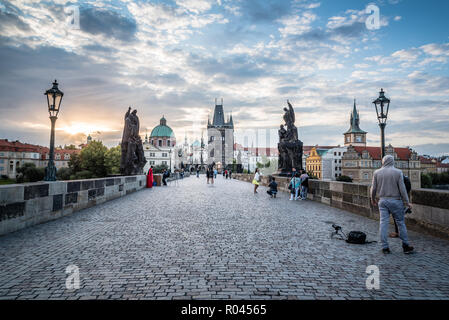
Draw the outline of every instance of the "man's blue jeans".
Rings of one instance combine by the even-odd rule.
[[[304,186],[301,186],[301,198],[304,200],[308,199],[307,198],[307,196],[308,188]]]
[[[398,227],[399,232],[399,236],[403,243],[403,245],[409,245],[407,231],[404,220],[404,214],[405,208],[402,200],[395,199],[391,199],[381,198],[378,204],[380,213],[380,234],[382,246],[383,249],[389,248],[388,241],[389,219],[390,213],[395,220]]]

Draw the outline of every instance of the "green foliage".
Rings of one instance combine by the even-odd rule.
[[[258,167],[259,169],[264,167],[264,164],[259,162],[257,162],[256,165],[257,169]]]
[[[107,173],[108,174],[120,174],[120,169],[121,151],[121,147],[119,144],[118,146],[110,148],[110,149],[106,151],[104,161]]]
[[[68,165],[72,172],[75,173],[81,171],[81,158],[79,154],[72,154],[70,159],[68,163]]]
[[[72,170],[70,168],[66,168],[64,167],[57,170],[57,174],[56,175],[58,180],[70,180],[71,174],[72,174]]]
[[[432,179],[430,175],[428,174],[421,173],[421,188],[432,188]]]
[[[77,149],[75,145],[71,144],[70,145],[66,145],[65,144],[64,149],[71,150],[75,150]]]
[[[351,182],[353,181],[351,177],[343,175],[338,177],[337,176],[336,181],[347,182]]]
[[[237,160],[235,159],[233,159],[232,168],[232,172],[236,173],[237,171]]]
[[[444,185],[449,184],[449,172],[444,172],[440,173],[429,173],[428,175],[431,179],[431,185]],[[427,179],[426,177],[425,179]]]
[[[88,171],[92,173],[94,177],[106,177],[107,171],[105,164],[105,155],[107,151],[107,147],[103,145],[101,141],[92,141],[82,150],[80,154],[81,161],[81,168]]]
[[[248,170],[246,169],[244,169],[243,172],[243,174],[248,174]]]
[[[77,173],[76,172],[75,179],[88,179],[96,177],[92,174],[93,173],[87,170],[83,170],[81,171]]]
[[[157,165],[153,167],[153,173],[158,174],[162,173],[165,170],[163,169],[167,169],[168,171],[168,166],[165,164],[160,164],[162,165]]]
[[[22,167],[17,168],[17,172],[18,174],[16,178],[17,183],[28,182],[35,182],[43,180],[45,175],[45,168],[37,168],[34,163],[26,163],[21,166]]]

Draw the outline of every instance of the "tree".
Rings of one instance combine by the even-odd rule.
[[[77,149],[75,145],[71,144],[70,145],[66,145],[65,144],[64,149],[71,150],[75,150]]]
[[[57,170],[57,179],[60,180],[70,180],[71,174],[72,174],[72,170],[70,168],[66,168],[64,167]]]
[[[108,150],[106,146],[103,145],[101,141],[93,141],[89,144],[84,148],[83,148],[80,154],[81,161],[81,168],[90,172],[93,174],[93,177],[105,177],[107,173],[105,162],[105,154]]]
[[[70,159],[68,163],[69,168],[71,169],[72,173],[75,173],[81,171],[81,159],[79,154],[72,154]]]
[[[161,173],[165,170],[168,170],[168,166],[165,164],[160,164],[162,165],[157,165],[153,167],[153,173],[157,174]]]
[[[351,177],[343,175],[338,177],[337,176],[336,181],[347,182],[351,182],[353,181]]]
[[[107,174],[111,175],[116,174],[120,174],[120,169],[121,151],[121,147],[119,144],[118,146],[110,148],[105,154],[105,158],[104,160],[107,173]]]
[[[423,173],[421,173],[421,188],[432,188],[432,179],[430,175]]]
[[[17,172],[18,174],[16,178],[16,179],[18,183],[27,182],[35,182],[43,180],[45,175],[45,168],[37,168],[35,164],[33,163],[26,163],[21,166],[22,167],[17,168]]]

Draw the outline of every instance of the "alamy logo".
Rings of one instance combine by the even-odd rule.
[[[67,15],[66,20],[66,25],[67,25],[69,29],[74,29],[79,30],[80,28],[80,16],[79,7],[74,5],[72,5],[65,8],[64,11]]]
[[[70,290],[77,289],[81,288],[80,287],[80,281],[79,270],[78,266],[74,265],[68,265],[65,271],[68,275],[67,279],[66,280],[66,288]]]
[[[366,273],[370,275],[366,278],[366,286],[367,290],[374,290],[372,289],[379,290],[380,288],[380,273],[379,268],[375,265],[368,265],[366,269]]]
[[[372,4],[367,6],[365,12],[366,14],[370,14],[366,20],[365,23],[367,29],[370,30],[376,30],[380,29],[380,10],[378,6]]]

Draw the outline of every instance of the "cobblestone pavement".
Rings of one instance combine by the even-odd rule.
[[[220,175],[213,186],[206,184],[205,178],[190,177],[170,186],[143,190],[60,219],[0,237],[0,299],[242,299],[449,299],[449,242],[413,232],[409,236],[418,253],[404,256],[399,239],[390,239],[393,254],[385,256],[381,253],[379,244],[353,245],[334,239],[330,239],[331,223],[335,222],[343,226],[344,230],[362,230],[368,234],[368,238],[377,240],[378,222],[312,201],[287,201],[287,194],[281,193],[277,199],[270,199],[262,186],[257,195],[252,194],[252,184],[234,180],[225,180]],[[65,289],[67,265],[79,266],[81,287],[77,290]],[[366,290],[367,265],[378,265],[380,272],[380,290]]]

